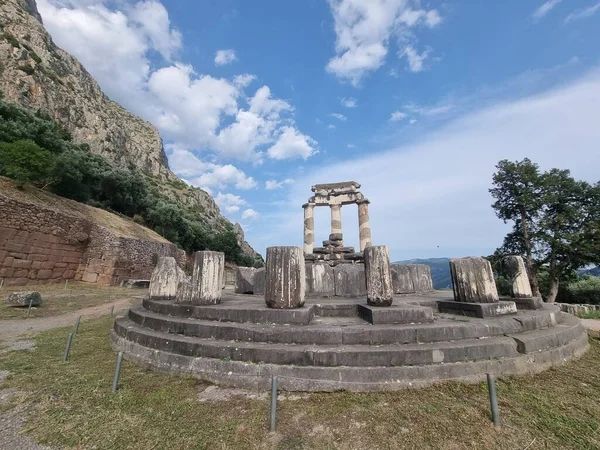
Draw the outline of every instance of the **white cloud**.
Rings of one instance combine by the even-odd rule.
[[[535,20],[539,20],[545,16],[563,0],[548,0],[537,8],[533,13],[532,16]]]
[[[418,121],[415,119],[410,119],[409,124],[412,125],[416,123]]]
[[[335,130],[336,128],[336,126],[332,124],[328,124],[327,129],[330,130]]]
[[[489,255],[501,242],[509,227],[496,217],[490,205],[493,201],[488,191],[496,165],[501,159],[520,160],[527,157],[539,164],[544,171],[552,168],[571,169],[573,177],[596,183],[600,169],[600,155],[597,144],[600,140],[600,128],[597,123],[600,112],[600,69],[582,78],[540,94],[500,103],[472,112],[448,122],[416,143],[399,146],[390,151],[376,154],[365,149],[363,157],[344,160],[307,173],[305,177],[297,179],[286,203],[290,209],[281,209],[278,215],[262,218],[269,226],[268,241],[284,245],[300,245],[302,237],[302,212],[298,208],[310,193],[310,186],[331,179],[331,173],[343,173],[345,179],[353,179],[362,184],[361,190],[370,201],[369,211],[374,244],[389,245],[393,260],[417,257]],[[355,209],[343,207],[344,237],[347,245],[358,245],[358,231]],[[329,231],[329,215],[316,213],[315,218],[316,241]],[[257,234],[251,236],[258,249],[267,244],[267,239]],[[404,195],[389,195],[399,191]]]
[[[407,114],[400,111],[396,111],[392,113],[389,120],[392,121],[400,121],[407,117]]]
[[[569,14],[565,19],[565,23],[569,23],[575,21],[591,17],[600,10],[600,2],[595,5],[582,9],[577,10]]]
[[[413,114],[417,114],[421,116],[432,117],[442,115],[452,111],[455,109],[455,105],[451,103],[441,103],[434,105],[430,106],[426,106],[418,105],[414,103],[409,103],[404,106],[405,110]]]
[[[352,149],[357,147],[353,144],[347,144],[347,148]]]
[[[182,42],[181,33],[177,30],[171,28],[168,13],[164,6],[158,1],[148,0],[150,1],[140,1],[131,8],[128,15],[131,20],[139,25],[153,48],[161,53],[165,59],[170,60],[173,53],[177,51],[181,46]]]
[[[255,80],[256,80],[256,76],[251,74],[239,74],[241,75],[236,75],[233,80],[233,84],[239,88],[245,88]]]
[[[270,158],[278,160],[298,158],[299,157],[306,159],[317,152],[316,145],[318,143],[308,136],[303,134],[293,127],[288,126],[284,126],[275,144],[269,148],[267,152]]]
[[[207,172],[201,175],[196,179],[196,183],[199,185],[215,186],[221,188],[225,187],[228,185],[233,185],[238,189],[244,190],[251,189],[257,186],[256,182],[253,178],[246,175],[240,169],[230,164],[220,166],[214,165],[209,172]]]
[[[260,215],[259,213],[254,210],[250,208],[245,210],[244,210],[242,214],[242,219],[250,220],[254,220],[258,218]]]
[[[222,50],[218,50],[215,55],[214,62],[216,66],[224,65],[229,64],[237,60],[237,58],[234,49],[226,49]]]
[[[430,53],[429,47],[420,53],[411,45],[407,45],[400,54],[400,56],[406,56],[408,64],[408,68],[411,72],[415,72],[415,73],[423,71],[425,68],[424,63]]]
[[[341,105],[347,108],[353,108],[357,106],[357,102],[356,99],[352,98],[342,98],[341,103]]]
[[[346,121],[347,119],[348,118],[344,115],[339,113],[333,113],[329,115],[341,121]]]
[[[229,193],[224,194],[219,192],[215,198],[215,202],[217,203],[219,207],[224,209],[227,213],[235,213],[239,211],[241,206],[247,205],[247,201],[240,197],[240,196]]]
[[[388,45],[390,38],[394,35],[403,42],[414,40],[412,29],[421,26],[432,28],[438,25],[442,20],[437,10],[426,10],[418,8],[418,2],[409,0],[329,0],[330,7],[334,18],[334,26],[336,34],[336,55],[327,63],[326,70],[340,78],[349,81],[356,86],[367,73],[378,69],[383,65],[388,51]]]
[[[282,181],[270,180],[266,180],[265,185],[266,189],[269,190],[281,189],[284,185],[291,184],[295,181],[289,178]]]

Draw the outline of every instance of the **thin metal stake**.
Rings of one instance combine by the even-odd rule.
[[[74,334],[77,334],[78,333],[81,317],[82,316],[78,316],[77,320],[75,325]]]
[[[65,289],[69,288],[68,287],[68,280],[69,282],[68,278],[65,282],[64,290]]]
[[[27,316],[29,316],[31,311],[33,301],[33,297],[31,297],[29,303],[28,309]]]
[[[276,421],[277,397],[278,383],[278,377],[272,376],[271,408],[270,415],[270,431],[273,432],[275,431]]]
[[[493,375],[488,373],[487,376],[487,381],[489,394],[492,419],[495,427],[500,427],[500,421],[499,414],[497,397],[495,384],[495,380]]]
[[[121,350],[118,354],[117,361],[113,378],[112,387],[112,393],[116,393],[118,389],[118,385],[123,357],[123,353]]]
[[[111,308],[110,316],[113,317],[114,315],[114,304]]]
[[[70,349],[72,343],[73,333],[69,333],[68,337],[67,344],[64,351],[62,360],[64,361],[62,362],[66,362],[68,358]]]

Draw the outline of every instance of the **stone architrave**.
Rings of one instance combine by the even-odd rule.
[[[503,259],[503,263],[510,278],[511,286],[511,297],[516,298],[532,298],[533,296],[528,276],[522,256],[518,256],[508,256]]]
[[[41,305],[43,301],[41,296],[39,292],[33,291],[23,291],[11,293],[7,298],[6,301],[6,305],[13,307],[28,307],[31,303],[31,306],[36,307]]]
[[[302,307],[304,305],[306,285],[305,265],[303,249],[299,247],[285,246],[267,248],[266,268],[265,279],[265,301],[268,307],[279,309],[289,309]]]
[[[481,257],[465,257],[467,258],[450,259],[450,267],[455,301],[460,302],[489,303],[495,303],[499,301],[499,297],[497,291],[491,265],[489,261]]]
[[[363,252],[367,247],[371,246],[371,235],[369,214],[368,210],[369,200],[364,199],[357,202],[358,207],[359,229],[360,251]]]
[[[307,203],[303,205],[304,213],[304,254],[312,254],[313,252],[315,242],[314,237],[314,210],[315,204]]]
[[[391,264],[392,284],[393,288],[393,292],[397,294],[402,294],[415,293],[416,291],[411,274],[409,265],[403,264]]]
[[[174,257],[159,257],[155,268],[151,276],[149,290],[149,297],[155,299],[174,299],[177,294],[177,289],[180,281],[185,280],[186,276],[183,270],[178,266]]]
[[[333,267],[325,263],[307,263],[305,267],[306,269],[306,293],[313,296],[326,297],[335,295],[334,276]]]
[[[256,270],[254,276],[254,294],[257,295],[264,295],[265,291],[265,271],[267,270],[263,267]]]
[[[366,288],[365,269],[363,264],[344,264],[333,267],[334,276],[335,296],[342,297],[359,297],[366,296]]]
[[[225,257],[223,252],[205,251],[198,251],[195,255],[195,260],[192,278],[192,290],[191,303],[198,305],[207,305],[218,304],[221,300],[222,288],[224,284],[224,267]]]
[[[430,266],[422,264],[411,264],[407,265],[409,269],[414,288],[416,292],[428,292],[433,290],[433,286],[431,274],[431,270]]]
[[[393,299],[393,292],[391,271],[390,266],[389,251],[387,246],[371,246],[364,249],[366,282],[367,290],[367,304],[374,306],[391,306]]]
[[[241,294],[254,294],[254,278],[256,271],[256,269],[252,267],[238,267],[236,270],[236,285],[235,292]]]

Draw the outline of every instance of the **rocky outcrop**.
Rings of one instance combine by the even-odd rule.
[[[34,0],[5,0],[0,3],[0,89],[7,100],[18,103],[31,109],[44,111],[64,126],[78,143],[87,143],[92,152],[103,156],[122,167],[134,166],[150,177],[151,181],[173,202],[196,209],[209,225],[218,230],[225,230],[228,220],[222,216],[213,198],[205,191],[189,186],[171,172],[158,130],[151,124],[132,114],[104,94],[97,83],[76,58],[56,46],[44,28]],[[242,249],[248,256],[256,257],[256,253],[244,240],[243,233],[238,233]],[[236,231],[242,230],[238,225]]]

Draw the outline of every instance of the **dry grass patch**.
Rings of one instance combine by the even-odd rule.
[[[496,431],[490,422],[488,397],[485,384],[448,383],[430,388],[389,393],[361,394],[347,392],[329,393],[314,393],[294,401],[284,400],[279,403],[277,433],[268,434],[269,400],[237,396],[221,402],[200,402],[197,393],[209,385],[191,378],[150,372],[125,360],[121,377],[121,390],[115,395],[110,394],[111,380],[116,358],[108,343],[108,333],[113,321],[107,317],[84,322],[73,344],[70,361],[64,365],[60,359],[69,329],[44,332],[37,337],[37,349],[31,352],[10,352],[0,356],[0,370],[8,370],[12,373],[3,386],[26,392],[31,417],[26,424],[26,432],[40,443],[71,448],[118,449],[196,449],[397,449],[600,449],[600,343],[593,338],[590,351],[581,359],[539,375],[508,378],[497,382],[502,428]]]

